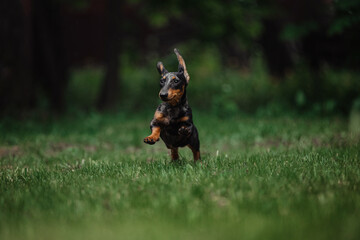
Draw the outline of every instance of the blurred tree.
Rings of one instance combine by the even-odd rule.
[[[1,72],[0,89],[1,93],[0,102],[1,110],[10,110],[14,109],[19,110],[35,107],[36,103],[36,95],[38,95],[39,87],[41,87],[48,98],[52,108],[59,111],[64,110],[64,93],[67,83],[67,67],[64,48],[62,42],[61,15],[58,2],[54,0],[22,1],[5,0],[1,2],[1,27],[0,31],[2,35],[1,40],[1,54],[0,58],[1,66]]]
[[[103,80],[101,90],[98,101],[98,109],[102,110],[113,107],[116,103],[119,98],[120,94],[119,83],[119,73],[120,63],[119,59],[121,46],[121,39],[120,35],[121,31],[121,18],[122,14],[121,9],[122,4],[121,1],[115,0],[107,0],[106,25],[105,27],[107,36],[105,50],[105,60],[106,70],[105,77]]]
[[[28,12],[25,12],[20,2],[21,1],[8,0],[0,1],[0,113],[6,109],[15,111],[24,109],[34,107],[35,103],[35,97],[32,72],[32,64],[31,33],[29,25],[31,24],[31,19]]]
[[[96,105],[99,110],[110,108],[117,103],[121,95],[121,55],[131,56],[133,66],[148,63],[148,58],[164,53],[175,46],[183,43],[202,48],[210,47],[218,49],[224,66],[238,68],[249,68],[250,58],[260,52],[264,58],[271,75],[276,76],[279,82],[286,79],[286,73],[299,63],[306,63],[313,73],[308,90],[302,89],[309,102],[322,100],[323,76],[320,72],[324,64],[339,67],[357,69],[360,63],[360,2],[355,0],[321,0],[317,1],[307,0],[210,0],[206,1],[176,0],[126,0],[122,1],[110,0],[5,0],[0,2],[0,32],[1,36],[0,63],[0,104],[1,110],[8,108],[24,109],[36,106],[38,95],[45,94],[52,109],[62,111],[66,105],[64,96],[68,83],[69,68],[89,64],[101,64],[106,69],[97,100]],[[349,101],[354,98],[357,92],[349,93]]]
[[[52,108],[57,111],[63,111],[65,107],[64,95],[68,81],[68,66],[65,54],[66,52],[64,46],[62,16],[61,9],[58,1],[54,0],[38,0],[32,1],[33,21],[33,50],[34,62],[33,60],[34,77],[44,89],[45,93],[49,100]]]
[[[155,0],[151,1],[135,0],[128,0],[128,5],[135,9],[136,20],[131,28],[141,32],[136,34],[140,37],[139,46],[147,46],[141,50],[151,49],[160,52],[168,52],[168,49],[181,42],[190,40],[195,41],[203,46],[210,45],[215,46],[219,48],[224,65],[237,67],[242,66],[248,67],[251,53],[255,46],[255,40],[261,32],[260,17],[262,13],[258,5],[253,0],[213,0],[205,1],[175,0],[163,1]]]
[[[290,2],[283,0],[275,0],[271,3],[276,6],[280,14],[276,15],[272,15],[281,27],[279,34],[281,41],[293,44],[294,48],[288,48],[287,51],[292,56],[297,55],[299,60],[306,63],[311,73],[311,80],[304,90],[310,102],[317,102],[323,105],[326,100],[324,89],[325,80],[322,71],[324,64],[329,65],[333,68],[341,68],[358,70],[360,62],[360,46],[356,43],[360,42],[360,2],[352,0],[333,1],[323,0],[316,1],[308,0],[295,0]],[[356,91],[348,92],[347,102],[352,102],[357,96]],[[271,66],[271,62],[281,61],[281,54],[277,57],[275,53],[272,58],[268,60],[268,65]],[[349,112],[350,104],[341,104],[341,110],[345,112]],[[286,67],[286,64],[281,65]]]

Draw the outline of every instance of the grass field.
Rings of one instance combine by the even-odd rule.
[[[193,165],[191,150],[185,149],[180,150],[181,158],[180,163],[171,163],[165,146],[161,141],[153,146],[146,145],[141,141],[149,132],[149,123],[153,114],[106,115],[92,114],[84,116],[68,117],[49,122],[30,120],[18,122],[3,119],[0,124],[0,239],[237,239],[360,239],[360,154],[359,141],[349,135],[347,120],[338,117],[324,118],[298,117],[293,116],[273,117],[237,116],[224,119],[195,112],[195,123],[199,129],[203,163]]]

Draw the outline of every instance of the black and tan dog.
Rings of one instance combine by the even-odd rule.
[[[153,119],[150,124],[151,135],[145,138],[144,142],[148,144],[154,144],[159,140],[159,136],[166,143],[167,148],[171,150],[171,156],[172,160],[179,160],[178,149],[180,147],[188,146],[192,150],[194,159],[195,162],[200,159],[200,145],[198,136],[198,132],[192,120],[192,111],[188,103],[186,95],[186,88],[189,82],[190,77],[186,69],[185,61],[179,53],[177,49],[173,49],[179,61],[178,72],[168,72],[160,61],[157,64],[157,68],[161,76],[160,83],[161,89],[159,93],[159,97],[163,101],[157,108]]]

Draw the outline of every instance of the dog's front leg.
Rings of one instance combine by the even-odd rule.
[[[144,142],[151,145],[156,143],[158,140],[159,142],[159,140],[161,129],[159,126],[152,126],[150,127],[152,132],[151,135],[145,138],[144,137]]]
[[[161,130],[161,126],[163,126],[169,124],[169,122],[168,118],[164,116],[164,114],[159,111],[156,111],[154,115],[154,117],[150,124],[151,134],[151,135],[145,138],[144,141],[146,143],[151,145],[156,143],[159,139]]]

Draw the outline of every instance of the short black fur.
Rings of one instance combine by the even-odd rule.
[[[161,76],[160,83],[161,89],[159,93],[159,97],[163,101],[157,108],[153,119],[150,124],[151,135],[145,138],[144,142],[148,144],[153,144],[159,141],[159,136],[166,143],[167,148],[171,150],[171,154],[172,160],[177,160],[179,157],[177,148],[187,146],[193,151],[194,161],[200,160],[200,146],[198,133],[197,129],[193,123],[192,112],[187,100],[186,91],[190,78],[187,72],[185,63],[182,57],[179,53],[177,49],[173,49],[178,58],[179,64],[178,72],[168,72],[160,61],[159,63],[158,61],[157,68]]]

